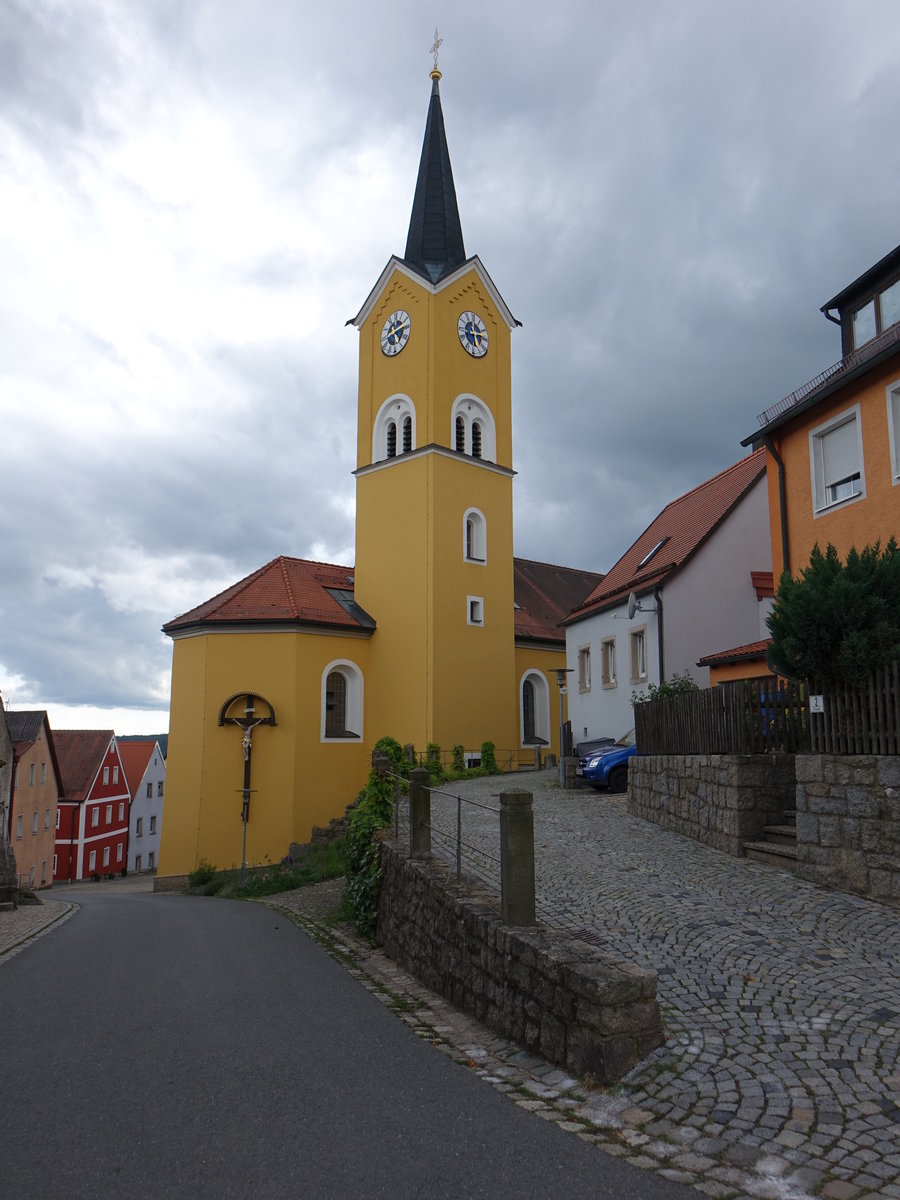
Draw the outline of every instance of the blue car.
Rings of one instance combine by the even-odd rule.
[[[627,791],[628,760],[636,754],[635,732],[632,730],[611,746],[598,748],[579,758],[575,775],[582,777],[596,789],[607,788],[610,792],[621,793]]]

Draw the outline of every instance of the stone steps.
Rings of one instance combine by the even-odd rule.
[[[796,815],[792,810],[782,814],[782,823],[765,826],[761,840],[743,843],[744,852],[747,857],[757,862],[793,873],[796,871],[797,857],[796,826]]]

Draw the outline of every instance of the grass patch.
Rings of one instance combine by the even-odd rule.
[[[201,895],[214,895],[234,899],[253,899],[316,884],[345,874],[346,868],[343,843],[342,839],[309,847],[301,860],[286,860],[265,868],[255,868],[248,872],[245,882],[241,884],[239,870],[218,871],[210,864],[202,862],[189,877],[188,894]]]

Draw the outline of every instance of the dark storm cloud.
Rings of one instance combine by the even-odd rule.
[[[0,412],[4,433],[0,479],[0,666],[27,681],[28,700],[137,705],[163,693],[169,652],[158,625],[280,553],[348,560],[353,544],[357,334],[342,325],[358,309],[390,254],[403,252],[425,116],[432,19],[388,22],[370,5],[340,3],[326,20],[284,3],[19,3],[0,14],[0,155],[17,220],[0,241],[8,276],[0,295]],[[834,3],[615,2],[439,7],[443,104],[467,251],[479,254],[523,328],[513,338],[516,549],[519,554],[605,571],[668,501],[736,460],[759,412],[839,357],[839,337],[817,306],[899,242],[894,116],[900,108],[900,33],[888,0],[859,15]]]

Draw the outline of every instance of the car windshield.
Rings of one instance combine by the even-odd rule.
[[[633,729],[618,739],[616,744],[620,746],[626,746],[630,747],[635,745],[635,730]]]

